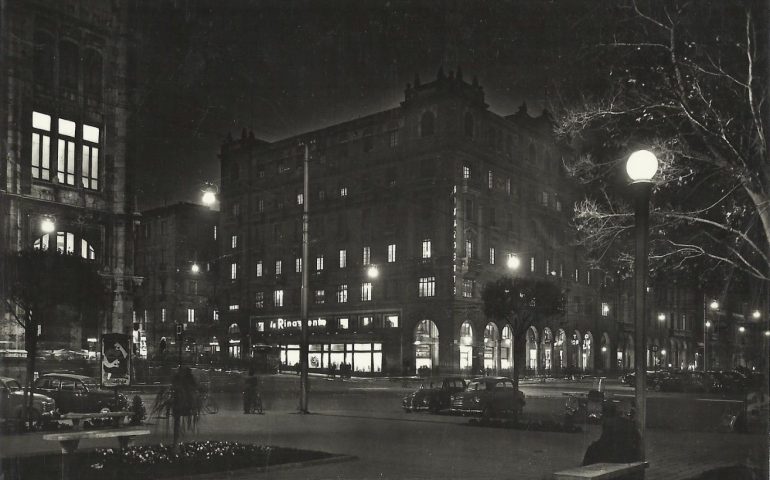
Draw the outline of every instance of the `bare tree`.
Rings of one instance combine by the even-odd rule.
[[[569,172],[589,186],[594,194],[576,206],[575,219],[583,241],[598,259],[629,260],[624,239],[633,225],[633,212],[624,198],[620,168],[631,151],[642,146],[655,152],[661,163],[653,197],[651,267],[682,269],[694,264],[711,268],[726,267],[739,269],[755,279],[770,279],[770,166],[767,155],[768,30],[766,2],[749,0],[703,1],[653,1],[631,0],[611,9],[617,28],[607,28],[598,43],[584,46],[584,53],[592,51],[592,74],[601,76],[600,88],[574,95],[578,84],[561,90],[556,133],[573,145],[580,155],[565,162]]]

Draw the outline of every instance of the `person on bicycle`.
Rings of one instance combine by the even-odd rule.
[[[259,379],[255,374],[255,369],[251,366],[248,376],[244,382],[243,402],[244,414],[252,413],[254,406],[259,394],[258,389]]]

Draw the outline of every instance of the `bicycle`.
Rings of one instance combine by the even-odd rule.
[[[209,392],[205,392],[202,396],[201,403],[202,407],[202,411],[207,414],[214,414],[218,413],[219,409],[218,403],[215,400],[210,394]]]

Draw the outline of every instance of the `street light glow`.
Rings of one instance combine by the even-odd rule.
[[[745,332],[745,328],[744,326],[740,326],[739,329],[738,329],[740,333],[744,333]]]
[[[216,194],[211,190],[205,190],[202,195],[201,199],[204,205],[209,206],[213,205],[216,201]]]
[[[633,182],[649,182],[653,177],[657,171],[658,167],[658,161],[655,155],[651,152],[647,150],[640,150],[632,153],[629,157],[626,164],[626,171]]]
[[[666,315],[664,313],[660,313],[658,316],[658,320],[662,322],[666,320]]]
[[[191,267],[191,272],[194,273],[194,274],[199,272],[200,270],[200,268],[198,264],[197,263],[193,263]]]
[[[714,300],[713,299],[709,306],[712,310],[716,310],[719,308],[719,304],[718,301]]]
[[[759,319],[761,316],[761,314],[759,310],[754,310],[752,314],[752,317],[755,319]]]
[[[664,349],[661,350],[661,355],[664,356],[666,355],[666,350]]]
[[[41,230],[44,234],[48,234],[53,233],[56,229],[56,224],[50,217],[46,217],[41,220],[40,225]]]
[[[710,321],[706,321],[705,323],[705,327],[708,328],[712,327],[711,326],[711,322]]]
[[[379,276],[379,272],[378,268],[374,265],[371,265],[367,270],[367,274],[368,278],[373,279],[377,278]]]
[[[764,333],[764,334],[766,337],[770,337],[770,330],[766,330]]]
[[[520,265],[520,261],[517,255],[509,255],[507,262],[507,267],[512,270],[514,270],[518,269]]]

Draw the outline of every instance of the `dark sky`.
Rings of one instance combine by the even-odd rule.
[[[142,208],[180,201],[197,201],[204,182],[219,182],[217,151],[228,132],[238,137],[242,128],[252,129],[258,138],[274,140],[397,106],[406,84],[418,73],[423,83],[433,79],[440,65],[447,72],[461,66],[466,80],[477,75],[493,112],[511,114],[526,100],[532,113],[540,110],[550,94],[549,79],[562,73],[561,60],[572,55],[578,34],[595,25],[595,18],[582,12],[592,2],[532,0],[476,1],[343,1],[179,0],[173,1],[135,0],[139,8],[136,31],[141,33],[137,61],[140,67],[139,148],[134,180]]]

